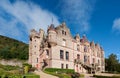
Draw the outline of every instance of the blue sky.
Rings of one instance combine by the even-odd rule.
[[[102,46],[105,51],[105,54],[106,58],[109,54],[113,53],[117,54],[119,59],[120,59],[120,0],[1,0],[0,5],[0,35],[3,35],[28,43],[29,31],[33,28],[37,30],[38,31],[40,27],[46,31],[49,24],[50,25],[52,23],[52,19],[53,17],[53,22],[55,25],[56,26],[60,24],[61,22],[65,21],[68,27],[70,28],[71,32],[72,35],[75,36],[75,34],[79,33],[82,38],[83,33],[84,34],[87,34],[86,35],[89,40],[90,41],[94,40],[95,43],[99,43]]]

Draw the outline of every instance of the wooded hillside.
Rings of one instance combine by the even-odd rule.
[[[28,44],[22,42],[8,37],[2,36],[0,34],[0,59],[8,59],[6,60],[11,59],[27,60],[28,58]]]

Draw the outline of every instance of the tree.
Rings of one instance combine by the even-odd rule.
[[[112,54],[109,55],[109,57],[105,59],[105,67],[106,71],[115,72],[113,71],[118,71],[118,68],[120,64],[119,65],[119,60],[117,60],[117,56],[116,55],[112,53]]]

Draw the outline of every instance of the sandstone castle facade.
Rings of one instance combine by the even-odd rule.
[[[47,34],[46,36],[44,30],[40,29],[39,32],[36,32],[33,28],[30,33],[29,48],[29,63],[33,65],[32,66],[37,68],[38,69],[43,69],[48,67],[49,68],[56,68],[69,69],[73,69],[77,72],[83,73],[92,72],[101,72],[105,70],[104,52],[104,51],[100,45],[99,44],[95,44],[94,41],[90,42],[87,39],[85,35],[81,38],[78,33],[74,38],[71,35],[69,28],[66,25],[64,21],[62,24],[56,27],[52,24],[48,27]]]

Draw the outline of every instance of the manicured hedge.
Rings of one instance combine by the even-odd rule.
[[[62,73],[74,73],[74,70],[72,69],[65,69],[53,68],[47,68],[43,71],[51,72]]]

